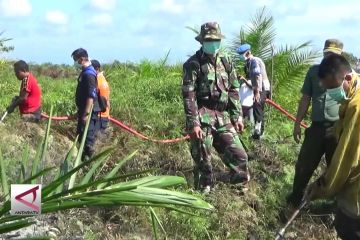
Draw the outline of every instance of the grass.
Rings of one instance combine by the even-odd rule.
[[[70,213],[57,214],[58,219],[53,225],[62,229],[64,236],[85,235],[89,239],[145,239],[153,233],[152,221],[158,226],[157,235],[163,236],[162,229],[156,218],[160,219],[169,239],[246,239],[251,236],[255,239],[272,239],[276,230],[280,227],[279,212],[283,209],[285,198],[291,188],[294,166],[299,147],[292,139],[292,123],[272,109],[267,108],[266,137],[259,143],[254,143],[250,137],[250,130],[246,131],[242,138],[250,150],[255,153],[255,160],[249,163],[253,179],[250,192],[245,197],[216,178],[216,191],[203,199],[215,206],[214,212],[196,212],[200,217],[186,217],[182,214],[164,209],[155,209],[156,217],[147,209],[128,207],[115,207],[96,208],[89,212],[80,210]],[[155,62],[144,61],[138,65],[128,64],[118,64],[106,66],[105,71],[112,90],[111,94],[112,116],[132,126],[139,131],[156,138],[169,138],[182,136],[184,129],[184,118],[181,94],[181,65],[166,66],[163,61]],[[99,148],[111,144],[116,146],[113,154],[97,174],[103,177],[114,168],[121,159],[138,149],[139,153],[119,171],[123,174],[136,170],[140,171],[152,168],[159,169],[158,174],[175,175],[186,178],[188,186],[192,183],[192,164],[187,142],[167,145],[156,144],[142,141],[113,126],[114,130],[112,137],[101,143]],[[0,126],[0,132],[3,137],[0,141],[5,168],[15,170],[9,171],[8,178],[10,179],[17,174],[16,170],[28,143],[30,156],[34,156],[37,143],[45,131],[46,126],[43,122],[38,126],[24,127],[15,113],[6,118],[6,126]],[[49,112],[50,106],[54,106],[54,115],[65,115],[75,111],[74,98],[76,79],[52,79],[48,77],[38,76],[43,92],[43,110]],[[59,159],[63,159],[73,139],[75,124],[71,122],[53,123],[53,130],[49,138],[50,144],[45,160],[49,165],[59,167]],[[332,230],[327,229],[328,224],[323,225],[323,219],[312,217],[310,213],[304,213],[289,231],[291,239],[325,239],[334,239]],[[3,95],[0,101],[0,107],[4,108],[18,91],[19,83],[13,75],[11,68],[5,64],[0,72],[0,83]],[[278,94],[275,100],[291,112],[295,112],[297,92],[288,92],[286,96]],[[213,162],[215,171],[222,172],[227,171],[216,156]],[[191,189],[185,186],[180,189],[185,193],[192,193]],[[306,232],[302,229],[313,229]]]

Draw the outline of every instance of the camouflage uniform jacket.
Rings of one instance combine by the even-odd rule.
[[[235,70],[229,58],[224,56],[219,53],[216,58],[215,63],[200,49],[196,54],[189,58],[183,65],[183,80],[182,91],[186,116],[186,124],[188,130],[196,126],[207,125],[213,126],[217,122],[218,126],[223,126],[232,123],[236,123],[242,117],[241,106],[239,96],[239,89],[240,85],[237,79]]]

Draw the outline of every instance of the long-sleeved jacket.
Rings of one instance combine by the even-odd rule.
[[[220,125],[224,125],[237,122],[242,117],[241,106],[239,96],[239,82],[237,79],[235,69],[228,58],[219,54],[216,58],[215,63],[200,49],[197,53],[188,59],[183,66],[183,78],[182,91],[187,125],[187,129],[191,129],[195,126],[200,126],[204,124],[212,125],[216,119]],[[224,62],[225,57],[228,67]]]
[[[326,171],[318,180],[315,185],[315,190],[317,197],[322,198],[336,196],[339,208],[345,213],[351,217],[360,217],[360,83],[358,79],[357,74],[353,74],[353,79],[350,85],[351,87],[349,95],[349,99],[342,103],[340,107],[339,114],[340,118],[336,126],[336,133],[339,141],[331,162]]]

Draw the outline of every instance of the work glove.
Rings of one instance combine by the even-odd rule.
[[[6,110],[8,113],[9,114],[13,113],[16,107],[17,106],[11,105],[7,107]]]
[[[17,106],[17,104],[16,104],[19,98],[19,96],[15,96],[15,98],[14,96],[11,103],[6,109],[6,110],[9,114],[13,112],[14,112],[14,111]]]

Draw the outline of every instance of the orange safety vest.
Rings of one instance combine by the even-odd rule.
[[[97,83],[100,96],[104,97],[105,99],[109,101],[110,97],[110,88],[108,83],[102,71],[97,75]],[[109,118],[110,114],[110,110],[109,103],[108,105],[105,112],[100,112],[99,115],[102,118]]]

